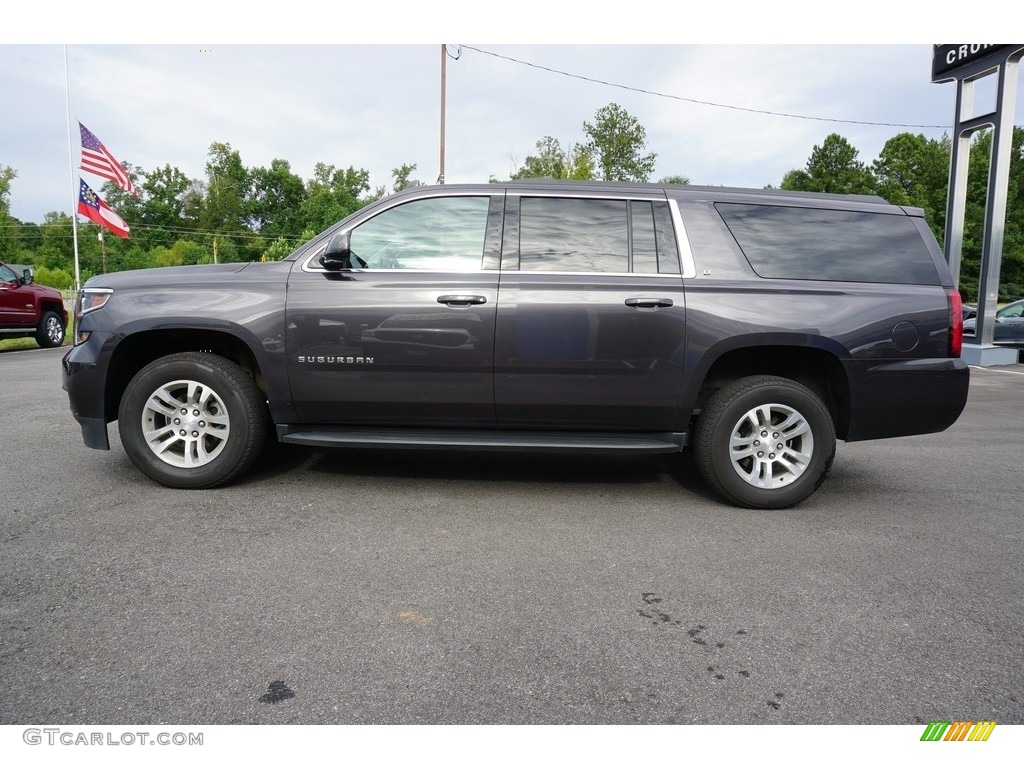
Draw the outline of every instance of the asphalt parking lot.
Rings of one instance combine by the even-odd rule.
[[[226,489],[176,492],[151,483],[131,466],[111,428],[112,451],[86,450],[60,387],[60,349],[0,353],[2,393],[0,572],[0,724],[543,723],[915,724],[942,719],[1024,724],[1024,570],[1021,566],[1024,366],[973,371],[969,407],[954,428],[938,435],[840,445],[832,475],[819,492],[797,508],[772,513],[735,509],[714,498],[687,457],[597,458],[281,448],[263,458],[256,471]]]

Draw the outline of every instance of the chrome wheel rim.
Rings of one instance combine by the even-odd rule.
[[[221,397],[208,385],[192,380],[178,380],[161,386],[149,396],[142,413],[142,429],[145,441],[153,454],[166,463],[179,468],[195,468],[204,466],[215,460],[225,448],[230,434],[230,421],[227,409]]]
[[[56,344],[62,342],[64,337],[64,330],[58,318],[52,316],[47,319],[45,331],[50,342]]]
[[[746,483],[757,488],[774,489],[791,485],[806,471],[812,458],[814,446],[812,430],[806,418],[798,411],[786,405],[770,403],[749,410],[737,421],[731,432],[729,450],[730,463],[734,470]]]

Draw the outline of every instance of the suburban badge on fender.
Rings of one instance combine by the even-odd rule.
[[[297,358],[297,363],[304,364],[329,364],[344,365],[353,364],[357,365],[374,364],[374,358],[365,356],[306,355],[299,355]]]

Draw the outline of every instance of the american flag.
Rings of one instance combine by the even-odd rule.
[[[110,180],[123,190],[137,197],[138,193],[120,162],[109,152],[93,133],[80,123],[82,147],[81,169]]]

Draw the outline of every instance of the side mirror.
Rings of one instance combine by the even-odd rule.
[[[350,237],[348,232],[339,232],[332,236],[318,262],[327,270],[334,271],[352,269],[350,246]]]
[[[34,282],[33,273],[31,269],[25,268],[23,272],[22,280],[21,281],[23,285],[28,285]]]

